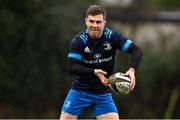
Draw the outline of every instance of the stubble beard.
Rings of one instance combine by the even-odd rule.
[[[102,35],[101,31],[91,31],[90,36],[92,39],[97,39],[101,37]]]

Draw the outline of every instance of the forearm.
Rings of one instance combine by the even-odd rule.
[[[132,44],[128,50],[128,53],[132,54],[131,60],[130,67],[134,68],[134,70],[138,70],[137,69],[141,61],[143,54],[142,50],[139,48],[134,44]]]
[[[140,48],[139,50],[138,46],[136,49],[132,51],[132,56],[131,63],[130,67],[134,68],[136,71],[141,61],[143,54],[141,50]]]
[[[85,75],[94,74],[94,69],[85,67],[78,62],[78,61],[71,59],[69,59],[67,65],[68,63],[67,67],[68,73],[72,75]]]

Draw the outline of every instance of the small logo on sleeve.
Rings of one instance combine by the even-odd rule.
[[[66,107],[64,108],[69,108],[71,104],[71,102],[69,101],[67,101],[64,106]]]

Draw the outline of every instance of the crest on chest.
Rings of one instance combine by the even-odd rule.
[[[110,43],[107,41],[103,43],[104,49],[105,50],[111,50],[112,48],[111,43]]]

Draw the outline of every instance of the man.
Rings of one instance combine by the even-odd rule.
[[[73,82],[72,87],[67,96],[64,102],[61,113],[60,119],[77,119],[79,115],[81,115],[86,107],[91,107],[94,115],[98,119],[119,119],[118,112],[113,100],[110,91],[109,93],[108,80],[109,76],[113,73],[113,69],[116,51],[119,50],[131,54],[132,58],[130,66],[126,72],[126,74],[130,76],[131,82],[131,90],[133,90],[135,86],[135,74],[137,67],[138,67],[142,57],[142,51],[129,39],[125,37],[121,34],[117,32],[111,30],[105,27],[106,21],[106,13],[105,9],[97,5],[91,5],[86,12],[85,22],[88,29],[86,29],[74,37],[71,42],[70,49],[68,56],[68,70],[71,75],[73,75]]]

